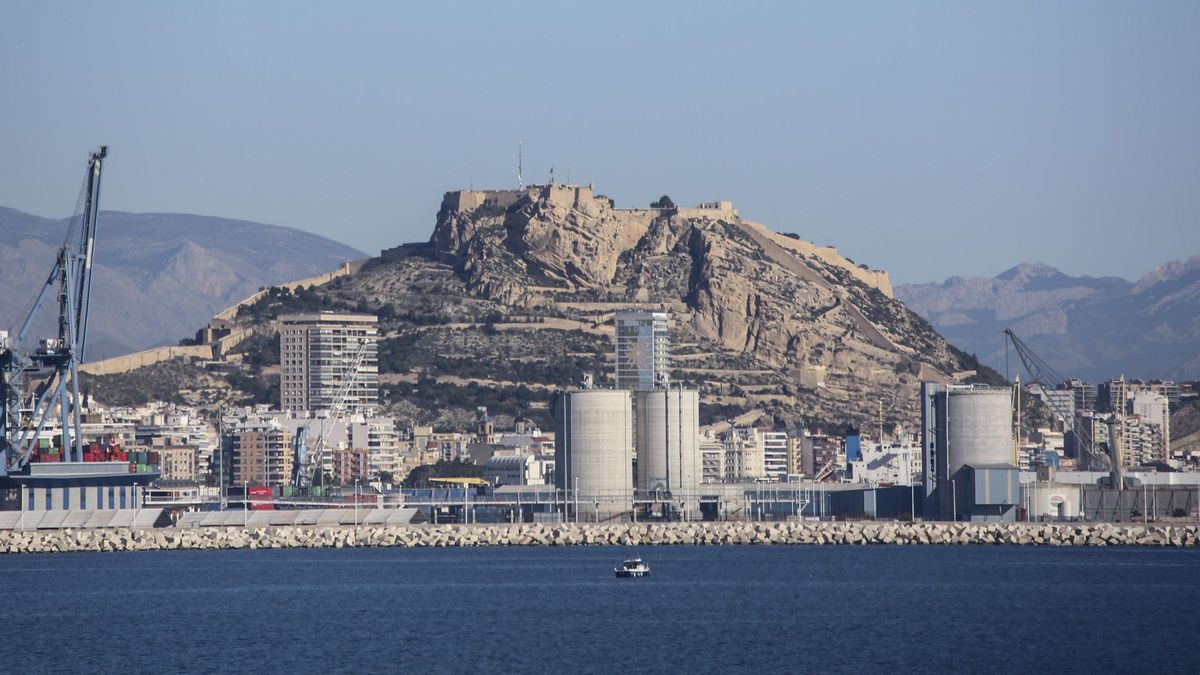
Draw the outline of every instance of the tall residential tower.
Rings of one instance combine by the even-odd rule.
[[[281,373],[281,408],[300,412],[332,409],[340,395],[340,407],[346,413],[370,413],[376,410],[379,403],[377,349],[378,332],[377,317],[370,315],[322,313],[286,315],[279,317]]]
[[[668,314],[664,312],[638,311],[623,311],[615,313],[616,345],[616,368],[617,388],[632,391],[644,391],[665,387],[669,378],[669,355]]]

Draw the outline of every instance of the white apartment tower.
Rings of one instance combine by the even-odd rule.
[[[663,387],[667,384],[669,375],[669,355],[668,314],[664,312],[638,311],[620,311],[615,314],[616,348],[616,366],[617,388],[632,391],[645,391]]]
[[[286,315],[279,317],[281,373],[281,406],[284,410],[303,411],[327,410],[333,408],[340,393],[342,410],[348,413],[371,413],[377,409],[379,403],[377,348],[378,334],[377,316],[369,315],[322,313]]]
[[[765,477],[775,481],[785,481],[788,470],[788,436],[786,432],[765,431],[761,433],[763,452],[763,468]]]

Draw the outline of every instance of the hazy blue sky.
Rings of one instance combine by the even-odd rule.
[[[73,207],[87,150],[103,142],[112,146],[102,201],[105,209],[191,212],[296,226],[371,251],[428,237],[443,191],[515,185],[516,141],[524,139],[526,180],[543,182],[553,165],[557,179],[590,182],[624,206],[642,206],[665,193],[681,203],[732,198],[744,216],[839,249],[902,282],[997,273],[1020,261],[1044,261],[1073,274],[1140,276],[1156,264],[1200,251],[1200,2],[784,3],[551,3],[17,2],[6,0],[0,14],[0,204],[46,216],[65,217]]]

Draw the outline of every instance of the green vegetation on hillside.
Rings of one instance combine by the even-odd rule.
[[[227,381],[234,388],[244,393],[245,397],[236,402],[240,405],[268,404],[274,408],[280,407],[280,381],[278,375],[253,375],[238,371],[227,374]]]
[[[430,483],[429,478],[459,478],[463,477],[484,478],[484,469],[470,461],[456,459],[451,461],[441,460],[434,464],[418,466],[411,470],[403,482],[403,487],[414,488],[441,487],[447,487],[436,483]]]
[[[981,363],[975,354],[969,354],[949,343],[946,343],[950,350],[955,356],[964,370],[975,370],[976,374],[966,379],[965,384],[982,384],[994,386],[1010,386],[1011,384],[1005,377],[993,369]]]
[[[483,386],[473,382],[463,385],[439,382],[429,376],[422,376],[417,383],[402,382],[383,385],[384,400],[403,400],[426,412],[431,419],[446,408],[456,408],[473,412],[479,406],[487,407],[490,415],[526,416],[544,428],[552,428],[553,422],[547,409],[553,394],[547,390],[535,390],[524,385],[493,387]]]
[[[101,403],[111,406],[138,406],[154,401],[162,401],[180,404],[185,403],[180,390],[191,388],[207,377],[204,369],[188,360],[176,359],[143,367],[124,373],[97,376],[81,373],[82,391]]]

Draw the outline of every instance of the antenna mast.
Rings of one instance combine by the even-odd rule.
[[[523,189],[522,164],[523,157],[522,148],[522,142],[520,139],[518,142],[518,189]]]

